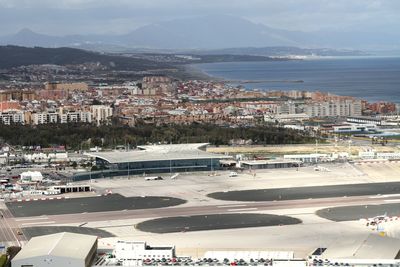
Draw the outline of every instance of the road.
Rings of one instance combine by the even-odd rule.
[[[18,227],[47,226],[59,224],[75,224],[102,221],[124,220],[131,219],[144,219],[165,217],[188,216],[207,214],[219,214],[249,212],[257,212],[273,210],[304,208],[318,208],[342,206],[367,205],[377,205],[387,203],[387,201],[396,202],[400,203],[400,199],[399,195],[390,195],[377,197],[376,196],[363,196],[349,197],[314,199],[291,200],[259,202],[239,202],[222,205],[186,206],[150,209],[132,210],[126,210],[103,212],[84,213],[55,215],[46,215],[30,217],[20,217],[12,219]]]
[[[18,224],[14,219],[12,215],[9,211],[7,208],[0,210],[0,245],[13,246],[19,246],[21,245],[21,241],[26,241],[26,239],[24,235],[18,235],[17,232],[22,232]]]

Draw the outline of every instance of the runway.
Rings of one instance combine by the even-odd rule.
[[[325,186],[315,186],[301,187],[281,188],[248,190],[244,190],[221,192],[217,192],[209,194],[206,196],[216,199],[228,201],[263,201],[286,200],[291,200],[313,198],[325,198],[359,196],[382,194],[400,194],[400,182],[389,182],[387,183],[380,183],[348,184]]]
[[[312,199],[277,201],[259,202],[239,202],[230,204],[216,205],[192,206],[181,206],[151,209],[125,210],[102,212],[98,212],[55,215],[49,215],[18,218],[14,218],[15,223],[20,227],[44,226],[48,226],[60,224],[77,224],[102,221],[104,222],[116,220],[139,219],[147,219],[167,217],[185,216],[189,216],[209,214],[218,214],[237,213],[250,212],[254,213],[275,210],[305,208],[318,208],[342,206],[369,205],[377,205],[387,203],[386,201],[396,201],[400,202],[399,196],[388,196],[377,198],[374,196],[363,196],[335,198]]]

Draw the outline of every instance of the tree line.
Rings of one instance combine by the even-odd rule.
[[[0,140],[11,145],[34,146],[48,147],[60,145],[64,145],[68,149],[77,150],[81,148],[85,149],[96,146],[113,148],[118,145],[128,145],[131,147],[152,143],[186,143],[205,142],[214,145],[228,145],[232,139],[239,139],[252,140],[253,144],[264,145],[290,144],[311,143],[315,139],[300,131],[270,125],[250,127],[224,127],[208,124],[174,125],[160,125],[140,124],[135,127],[129,127],[121,125],[106,125],[98,127],[90,124],[76,123],[68,124],[47,124],[35,126],[23,125],[0,125]]]

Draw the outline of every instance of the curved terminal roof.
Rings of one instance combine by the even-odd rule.
[[[137,147],[141,150],[121,151],[100,152],[92,153],[84,153],[88,156],[102,159],[112,164],[120,163],[135,162],[155,161],[174,160],[197,159],[223,159],[232,158],[229,156],[215,154],[207,152],[204,150],[208,143],[194,143],[192,144],[181,144],[163,145],[141,146]]]

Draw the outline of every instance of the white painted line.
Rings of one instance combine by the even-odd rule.
[[[400,194],[387,194],[385,195],[382,196],[389,197],[400,197]]]
[[[27,223],[23,223],[22,226],[35,225],[49,224],[53,224],[56,222],[54,221],[50,221],[46,222],[37,222]]]
[[[400,202],[400,199],[387,199],[389,200],[384,200],[384,202]]]
[[[400,194],[387,194],[383,195],[380,195],[368,197],[371,198],[383,198],[396,197],[400,197]]]
[[[228,212],[245,211],[257,210],[259,208],[244,208],[242,209],[228,209]]]
[[[27,218],[13,219],[16,221],[25,221],[40,220],[45,220],[49,218],[47,217],[37,217],[35,218]]]
[[[228,208],[233,207],[231,208],[236,207],[245,207],[248,205],[244,204],[234,204],[232,205],[227,205],[217,206],[217,208]]]

